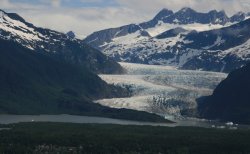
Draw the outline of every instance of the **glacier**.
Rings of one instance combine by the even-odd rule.
[[[227,77],[227,74],[223,73],[213,72],[200,71],[188,70],[180,70],[176,68],[171,66],[167,66],[138,64],[127,63],[121,62],[120,65],[126,69],[126,73],[121,75],[106,75],[100,74],[99,76],[105,81],[110,84],[127,88],[132,92],[132,96],[127,98],[117,98],[97,100],[95,102],[105,106],[108,106],[114,108],[125,108],[154,113],[167,117],[171,119],[180,119],[184,117],[183,113],[187,110],[195,110],[197,106],[196,99],[202,96],[210,95],[215,88],[221,81]]]

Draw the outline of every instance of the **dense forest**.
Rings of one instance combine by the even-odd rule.
[[[135,154],[139,153],[148,154],[169,154],[173,153],[188,154],[188,153],[195,154],[203,153],[204,154],[227,153],[236,154],[250,153],[250,130],[227,130],[186,127],[178,127],[174,128],[164,127],[142,126],[129,126],[109,125],[87,124],[46,123],[19,123],[21,124],[3,125],[1,126],[9,129],[0,130],[0,153],[12,154],[16,153],[20,154],[25,153],[69,153],[114,154]]]

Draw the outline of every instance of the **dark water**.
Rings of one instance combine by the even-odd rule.
[[[84,123],[86,124],[90,123],[103,124],[108,124],[129,125],[139,125],[160,126],[172,127],[181,126],[188,126],[199,127],[210,128],[231,129],[237,129],[241,128],[250,129],[250,126],[245,125],[230,125],[230,126],[223,123],[205,121],[194,119],[176,121],[176,123],[170,124],[166,123],[162,123],[142,122],[135,121],[121,120],[108,118],[96,117],[79,116],[67,115],[0,115],[0,124],[9,124],[23,122],[54,122],[75,123]]]

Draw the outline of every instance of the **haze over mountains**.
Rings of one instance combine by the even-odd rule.
[[[132,24],[116,28],[113,28],[95,32],[87,37],[84,41],[94,47],[102,51],[103,53],[117,61],[148,64],[169,65],[183,69],[187,69],[228,72],[244,65],[249,61],[249,54],[247,51],[249,47],[249,26],[248,14],[240,12],[229,18],[224,11],[219,11],[213,10],[207,13],[201,13],[189,8],[184,8],[176,12],[167,9],[163,9],[150,21],[138,24]]]

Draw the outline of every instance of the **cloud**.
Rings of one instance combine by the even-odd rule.
[[[54,7],[60,7],[61,3],[61,0],[51,0],[51,5]]]
[[[5,10],[9,12],[15,12],[19,14],[29,21],[36,25],[64,32],[72,30],[83,37],[95,31],[107,28],[115,27],[127,24],[140,22],[149,20],[155,16],[162,8],[167,8],[176,11],[184,7],[190,7],[198,11],[205,12],[215,9],[218,10],[225,10],[230,15],[239,11],[250,12],[250,0],[177,0],[31,0],[0,0],[0,6]]]
[[[198,11],[205,12],[216,9],[217,10],[224,10],[230,15],[231,15],[236,12],[241,11],[250,11],[250,1],[248,0],[152,0],[116,0],[118,4],[119,3],[123,6],[134,10],[138,10],[140,12],[154,12],[163,8],[167,8],[176,11],[184,7],[190,7]]]
[[[23,11],[19,13],[29,21],[34,23],[37,25],[44,27],[48,27],[62,32],[66,32],[72,30],[82,37],[82,38],[87,35],[97,30],[102,30],[100,29],[115,27],[123,25],[128,23],[140,21],[138,16],[133,16],[133,12],[129,10],[121,8],[93,8],[77,9],[73,9],[66,8],[62,9],[56,9],[44,11],[36,10]]]

